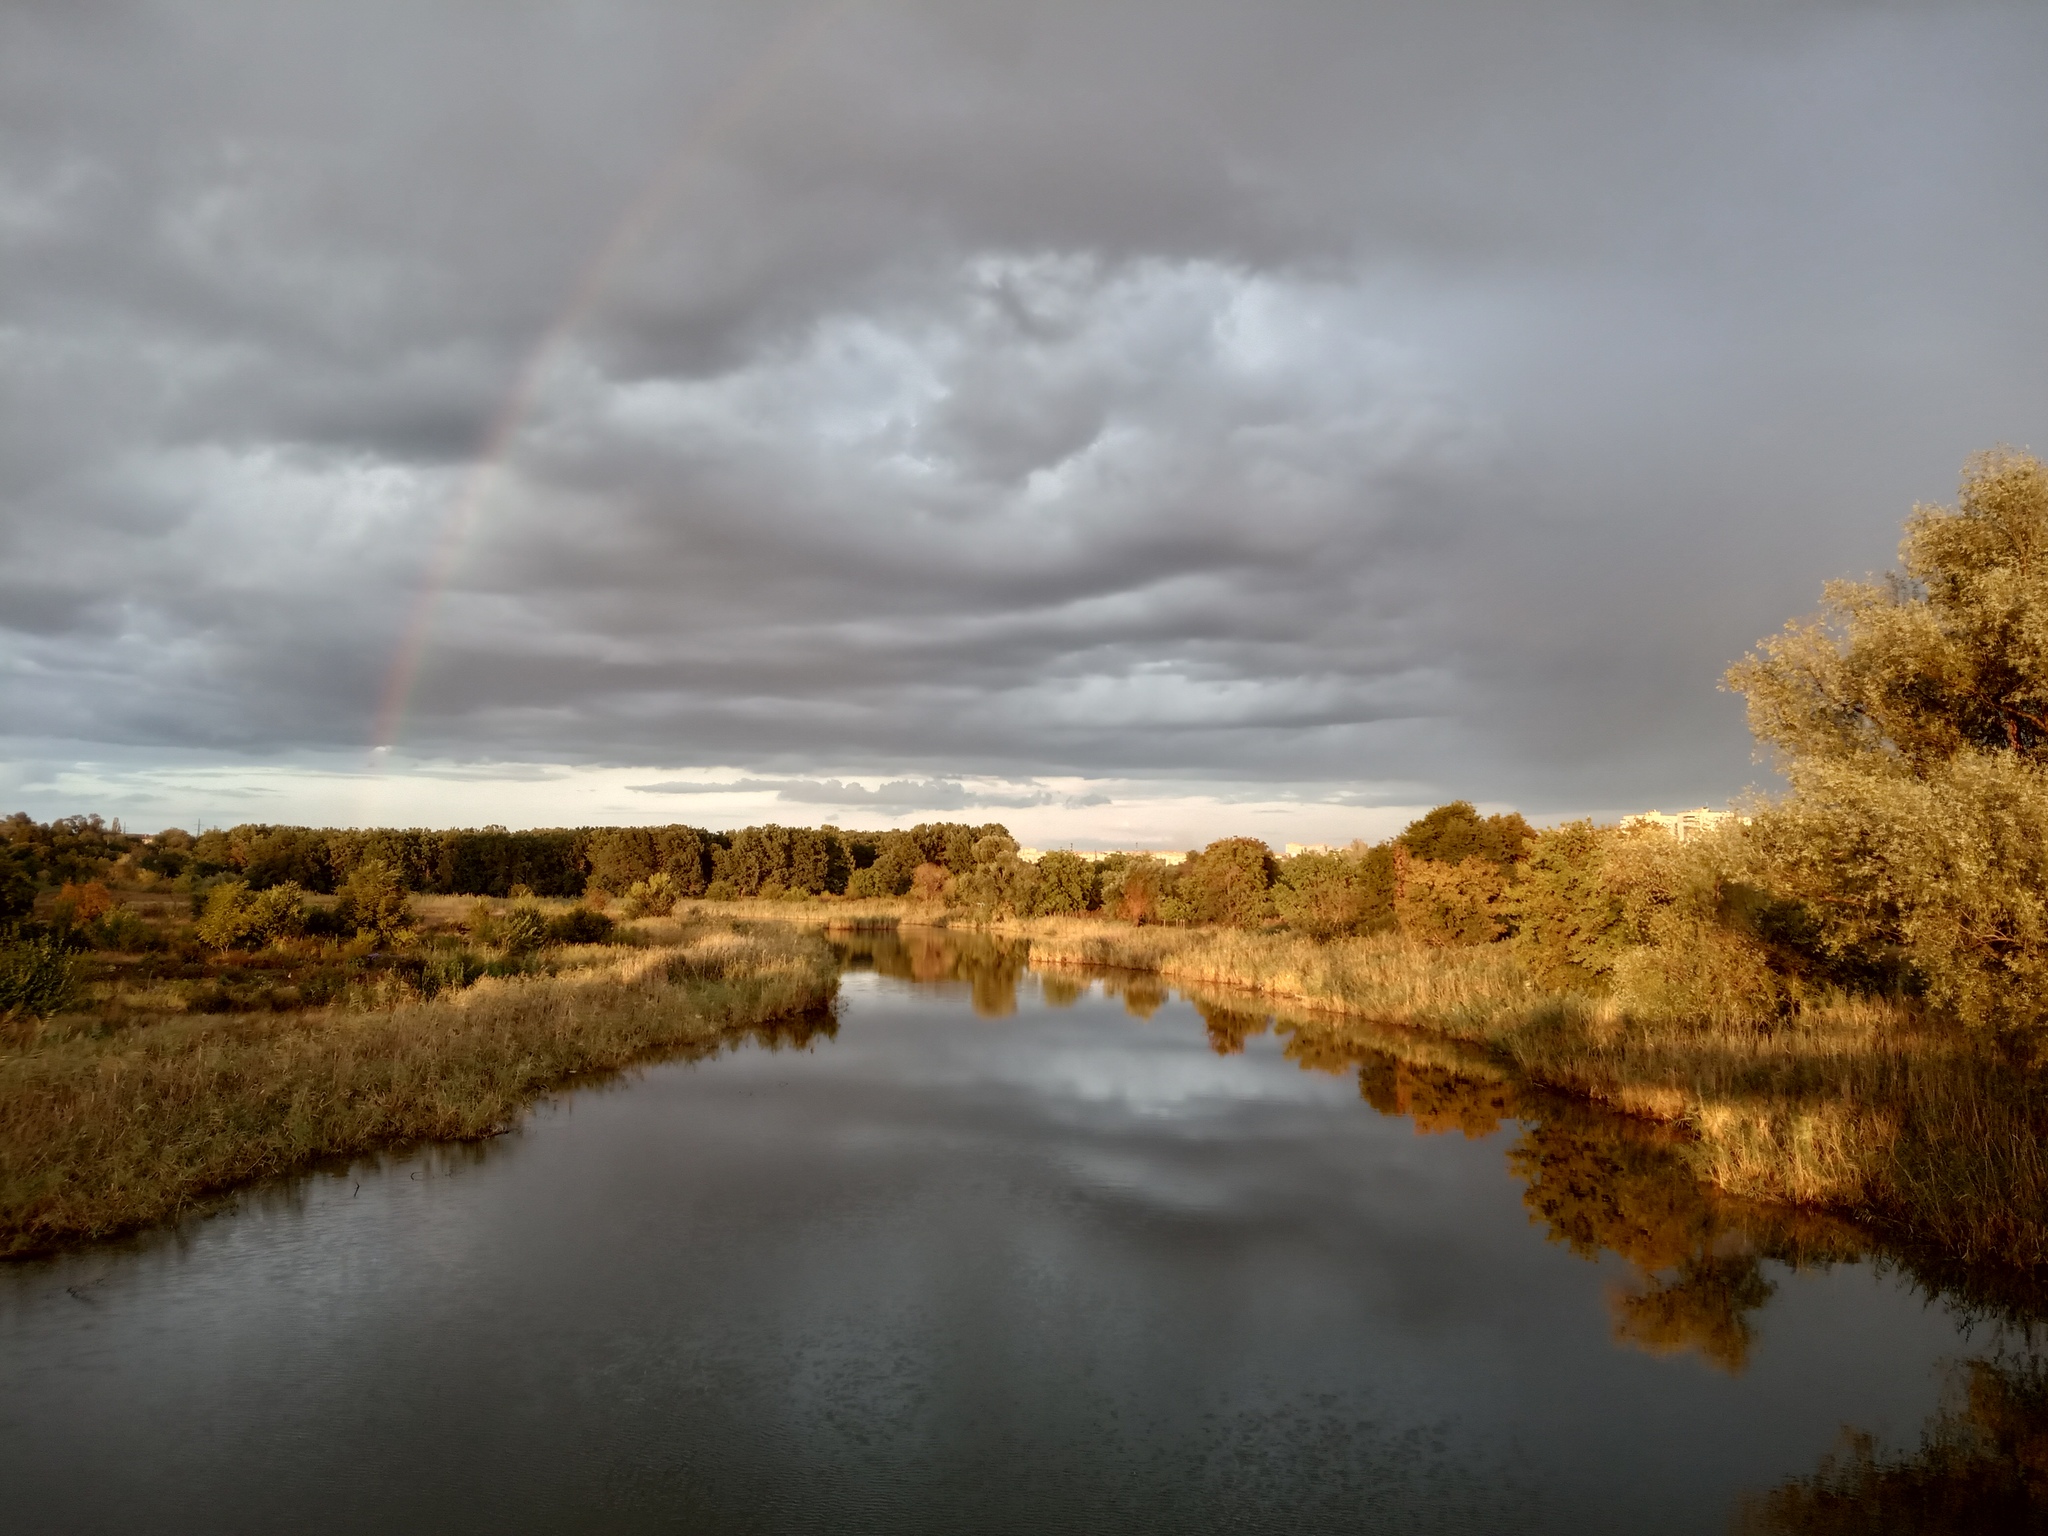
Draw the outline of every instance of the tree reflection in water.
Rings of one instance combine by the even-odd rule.
[[[1684,1159],[1681,1134],[1517,1082],[1483,1053],[1391,1023],[1248,1006],[1244,993],[1168,986],[1150,973],[1064,970],[1037,974],[1046,1004],[1069,1008],[1097,986],[1135,1016],[1149,1019],[1177,992],[1194,1006],[1218,1055],[1240,1054],[1250,1039],[1276,1030],[1286,1056],[1308,1071],[1357,1075],[1361,1097],[1380,1114],[1409,1119],[1418,1135],[1491,1136],[1512,1122],[1519,1134],[1506,1153],[1509,1170],[1523,1183],[1523,1203],[1547,1237],[1590,1261],[1616,1254],[1633,1273],[1607,1295],[1615,1340],[1655,1355],[1689,1354],[1731,1375],[1744,1370],[1755,1342],[1753,1318],[1775,1292],[1766,1261],[1797,1269],[1867,1258],[1908,1274],[1932,1296],[1969,1316],[2015,1326],[2025,1340],[2044,1311],[2028,1282],[1947,1270],[1914,1254],[1880,1249],[1869,1232],[1824,1216],[1727,1200],[1696,1180]],[[1957,1364],[1945,1406],[1926,1426],[1916,1453],[1888,1454],[1867,1434],[1845,1427],[1841,1446],[1812,1473],[1745,1500],[1737,1528],[1751,1533],[2048,1532],[2048,1361],[2026,1352]],[[983,934],[909,928],[833,937],[847,966],[921,983],[965,986],[980,1017],[1010,1015],[1027,968],[1027,947]]]
[[[1001,1018],[1016,1013],[1018,984],[1026,972],[1026,945],[980,933],[905,926],[889,929],[835,931],[828,934],[845,970],[868,971],[917,984],[966,987],[977,1017]],[[1069,1001],[1077,1000],[1086,987],[1077,988]]]
[[[1970,1360],[1954,1368],[1946,1405],[1923,1430],[1920,1450],[1909,1456],[1885,1456],[1867,1434],[1845,1429],[1842,1447],[1812,1474],[1745,1500],[1736,1529],[1761,1536],[1845,1536],[1849,1533],[1927,1533],[1932,1536],[2048,1531],[2048,1361],[2030,1356]]]
[[[1524,1185],[1523,1203],[1552,1239],[1591,1261],[1613,1252],[1635,1270],[1633,1281],[1608,1293],[1615,1339],[1658,1355],[1689,1352],[1732,1374],[1745,1366],[1754,1336],[1750,1318],[1775,1292],[1760,1266],[1768,1258],[1796,1266],[1859,1257],[1863,1246],[1852,1228],[1815,1218],[1739,1207],[1704,1188],[1685,1167],[1673,1133],[1514,1083],[1481,1057],[1458,1060],[1455,1048],[1441,1041],[1359,1021],[1245,1012],[1239,999],[1190,998],[1206,1023],[1212,1048],[1222,1055],[1242,1050],[1247,1039],[1278,1025],[1287,1055],[1307,1070],[1357,1074],[1362,1098],[1382,1114],[1410,1119],[1419,1135],[1458,1133],[1473,1139],[1491,1136],[1512,1120],[1521,1128],[1506,1161]],[[1401,1052],[1452,1058],[1409,1060]]]

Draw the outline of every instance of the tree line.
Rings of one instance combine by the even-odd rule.
[[[950,877],[973,869],[977,845],[990,836],[1009,839],[1003,826],[936,823],[876,832],[764,825],[719,832],[685,825],[554,829],[333,829],[254,823],[193,834],[178,828],[143,836],[91,815],[40,823],[19,812],[0,821],[0,892],[8,913],[18,915],[41,889],[106,880],[192,889],[223,878],[239,879],[256,892],[288,884],[325,896],[343,890],[358,867],[373,862],[391,870],[402,889],[421,894],[576,897],[598,889],[617,896],[657,875],[678,897],[745,898],[818,895],[901,896],[910,893],[919,868],[934,867]]]

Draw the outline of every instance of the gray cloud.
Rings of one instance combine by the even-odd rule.
[[[401,725],[407,749],[469,761],[726,763],[795,804],[947,809],[965,777],[1122,776],[1274,785],[1395,780],[1544,808],[1723,796],[1757,773],[1719,669],[1839,574],[1884,565],[1908,503],[1944,495],[1964,454],[1998,439],[2039,442],[2048,393],[2048,309],[2035,270],[2048,236],[2048,108],[2033,79],[2048,25],[2038,6],[1869,4],[1312,6],[1183,4],[492,7],[162,3],[127,7],[17,6],[0,15],[0,709],[15,740],[262,755],[363,747],[452,510],[480,485]]]
[[[1108,804],[1107,796],[1060,797],[1048,792],[976,791],[950,781],[888,781],[872,788],[832,779],[745,779],[717,782],[671,780],[628,786],[640,793],[694,795],[773,792],[779,802],[801,805],[862,808],[889,814],[922,811],[944,812],[976,807],[1020,809],[1057,803]]]

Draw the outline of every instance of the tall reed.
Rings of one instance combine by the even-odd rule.
[[[1462,1042],[1525,1081],[1575,1094],[1684,1130],[1684,1154],[1702,1179],[1731,1196],[1824,1209],[1892,1223],[1956,1260],[2038,1268],[2048,1264],[2048,1108],[2032,1090],[2032,1076],[1960,1029],[1897,1001],[1844,994],[1808,1002],[1781,1016],[1747,1019],[1637,1013],[1611,998],[1540,990],[1505,945],[1428,948],[1393,934],[1320,943],[1295,936],[1220,929],[1137,927],[1092,918],[1008,922],[1001,930],[1028,940],[1034,967],[1089,966],[1149,973],[1185,986],[1222,986],[1365,1024],[1394,1022]]]
[[[485,978],[458,992],[383,1010],[170,1017],[95,1034],[40,1039],[0,1057],[0,1254],[12,1255],[173,1218],[211,1192],[329,1158],[422,1138],[472,1139],[507,1129],[534,1096],[574,1075],[616,1070],[656,1052],[714,1050],[737,1035],[828,1004],[836,990],[836,969],[829,948],[815,935],[781,928],[753,934],[721,926],[677,933],[670,945],[593,952],[553,977]]]

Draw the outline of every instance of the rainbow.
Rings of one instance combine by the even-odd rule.
[[[454,494],[379,698],[370,745],[373,771],[396,742],[438,610],[554,357],[600,303],[614,275],[678,200],[703,162],[767,97],[770,90],[847,0],[819,0],[778,31],[724,90],[628,206],[582,267],[562,306],[526,355]]]

